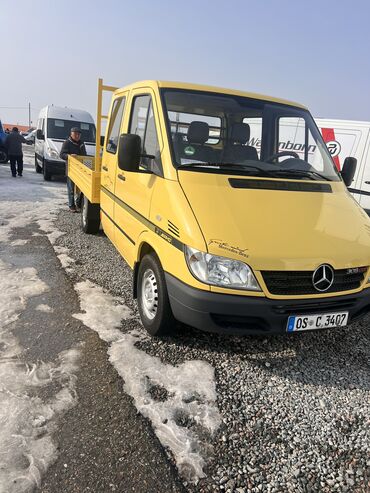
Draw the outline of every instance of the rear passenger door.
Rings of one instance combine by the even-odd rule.
[[[155,156],[155,158],[144,157],[141,159],[140,170],[136,172],[121,171],[117,166],[117,173],[115,185],[115,193],[117,200],[115,207],[115,220],[119,229],[117,243],[119,242],[119,249],[124,255],[130,264],[132,263],[133,248],[142,232],[148,228],[146,222],[149,218],[150,204],[153,188],[157,179],[161,179],[150,171],[154,168],[160,169],[160,151],[162,143],[157,124],[158,116],[154,92],[150,88],[134,90],[131,95],[130,115],[128,124],[127,133],[140,135],[142,144],[142,154]]]
[[[114,198],[116,173],[117,167],[117,158],[119,138],[121,132],[122,124],[124,116],[127,97],[127,93],[121,93],[115,97],[112,101],[109,120],[104,145],[101,167],[101,218],[104,230],[111,241],[115,242],[114,212],[115,202]]]

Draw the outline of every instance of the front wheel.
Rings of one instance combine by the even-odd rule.
[[[37,157],[35,154],[35,169],[36,173],[37,173],[41,174],[42,172],[42,167],[39,166]]]
[[[94,234],[98,233],[100,226],[100,208],[99,204],[94,204],[89,201],[84,195],[81,199],[82,203],[81,214],[81,226],[83,231],[88,234]]]
[[[48,169],[47,164],[44,158],[43,163],[43,169],[42,167],[43,172],[43,176],[45,181],[51,181],[52,175],[51,175],[49,170]]]
[[[144,256],[140,264],[138,274],[138,295],[137,293],[139,311],[142,323],[149,334],[153,336],[161,336],[174,331],[175,325],[175,320],[173,316],[169,300],[164,273],[157,256],[153,253]]]

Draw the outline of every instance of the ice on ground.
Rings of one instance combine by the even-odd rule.
[[[201,431],[212,435],[221,423],[221,418],[216,403],[216,391],[213,367],[206,362],[194,360],[187,361],[177,366],[163,363],[158,357],[153,357],[134,345],[147,336],[137,331],[122,333],[119,329],[122,319],[130,318],[130,310],[116,297],[112,296],[99,287],[87,281],[76,284],[75,288],[79,295],[81,308],[85,313],[73,315],[86,325],[97,332],[102,339],[110,344],[109,352],[110,360],[124,381],[124,390],[134,398],[135,405],[140,412],[151,421],[155,432],[164,447],[168,447],[171,451],[181,474],[189,481],[196,481],[205,475],[203,469],[206,462],[202,444]],[[161,388],[163,398],[157,399],[151,389]]]
[[[33,268],[16,269],[0,260],[0,337],[5,331],[6,326],[17,319],[20,311],[24,309],[27,298],[42,294],[48,290],[48,286],[38,278],[37,271]]]
[[[58,255],[61,254],[68,254],[69,250],[67,247],[60,246],[54,245],[54,249],[55,251]]]
[[[24,239],[17,239],[19,240],[15,240],[11,242],[11,245],[14,246],[22,246],[28,243],[28,240]]]
[[[0,169],[2,184],[0,188],[0,243],[9,242],[12,232],[16,228],[26,227],[35,222],[37,223],[42,231],[46,233],[52,245],[58,237],[64,234],[55,227],[54,222],[56,215],[62,206],[66,206],[66,195],[64,187],[50,183],[39,182],[41,177],[29,174],[26,166],[25,168],[25,178],[23,181],[4,177],[5,170]],[[19,245],[25,240],[14,240]],[[38,233],[33,233],[34,237]]]
[[[74,314],[73,317],[82,321],[85,325],[98,333],[100,338],[106,342],[111,343],[122,338],[123,334],[118,328],[121,326],[121,321],[132,317],[131,310],[121,302],[120,298],[113,296],[106,292],[99,286],[87,280],[76,284],[75,287],[80,299],[80,308],[86,313]]]
[[[36,306],[35,310],[47,313],[48,312],[53,312],[54,310],[49,305],[45,304],[40,304]]]
[[[124,334],[121,340],[113,343],[109,350],[110,360],[124,380],[124,388],[134,399],[137,409],[152,422],[155,432],[164,447],[168,447],[174,456],[179,471],[187,480],[194,481],[205,476],[203,469],[206,463],[203,453],[202,441],[198,435],[198,430],[193,426],[187,426],[186,422],[196,424],[208,433],[213,434],[221,423],[221,418],[216,403],[216,393],[214,371],[213,367],[204,361],[194,360],[187,361],[177,366],[162,363],[158,357],[154,357],[139,349],[134,344],[143,337],[138,334]],[[156,400],[149,391],[155,386],[162,388],[168,392],[165,400]]]
[[[41,477],[49,465],[56,458],[56,447],[52,440],[52,433],[55,427],[55,420],[58,415],[68,409],[75,403],[76,397],[74,388],[76,365],[79,354],[78,350],[74,349],[61,353],[55,363],[36,362],[32,364],[22,361],[22,349],[11,330],[12,324],[24,309],[28,298],[45,293],[48,289],[47,285],[39,279],[34,268],[16,269],[0,260],[0,445],[0,493],[23,493],[32,489],[36,485],[40,485]],[[37,396],[38,389],[47,387],[52,382],[58,382],[58,391],[46,401]]]
[[[72,264],[75,263],[75,260],[70,257],[65,253],[60,253],[62,254],[57,255],[63,268],[68,269],[69,269]]]
[[[48,286],[40,280],[35,269],[30,267],[17,268],[5,262],[3,245],[8,243],[10,247],[27,244],[28,240],[11,240],[15,229],[29,226],[36,222],[52,241],[61,234],[54,225],[54,219],[62,204],[66,203],[64,190],[56,183],[45,184],[36,173],[32,172],[25,165],[24,180],[12,179],[8,170],[0,167],[1,184],[0,189],[0,493],[23,493],[34,490],[35,485],[40,485],[41,476],[57,455],[56,446],[52,439],[60,413],[64,412],[76,403],[75,378],[79,349],[70,349],[59,354],[55,361],[47,363],[40,361],[24,361],[24,351],[19,342],[12,332],[13,325],[25,308],[30,297],[40,295],[48,290]],[[51,311],[50,306],[41,304],[36,309],[43,311]],[[41,391],[50,397],[42,399],[39,395]],[[41,236],[36,231],[32,236]]]

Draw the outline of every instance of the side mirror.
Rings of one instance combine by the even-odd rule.
[[[357,163],[357,159],[353,157],[347,157],[344,162],[343,167],[341,171],[341,175],[344,182],[347,187],[349,187],[352,183],[356,171]]]
[[[37,129],[36,136],[37,139],[40,140],[45,140],[44,134],[43,134],[41,129]]]
[[[141,137],[137,135],[133,134],[121,134],[119,139],[118,158],[118,166],[121,170],[130,171],[138,171],[141,158]]]
[[[104,147],[105,140],[105,136],[101,135],[100,138],[100,143],[101,147]]]

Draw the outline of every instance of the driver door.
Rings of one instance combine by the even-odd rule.
[[[119,249],[132,266],[134,246],[137,242],[141,233],[148,229],[147,222],[149,218],[151,198],[156,181],[161,178],[152,173],[151,169],[159,158],[142,157],[139,170],[135,172],[124,171],[118,168],[115,183],[115,195],[117,199],[115,206],[114,217],[118,228],[116,240]],[[128,126],[128,133],[136,134],[141,137],[143,155],[159,156],[160,144],[158,128],[157,109],[154,92],[149,88],[141,88],[133,91],[131,95],[131,111]]]

